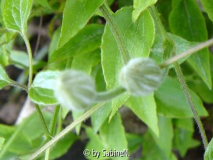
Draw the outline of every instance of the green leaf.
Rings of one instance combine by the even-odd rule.
[[[27,21],[30,14],[31,9],[33,2],[32,0],[5,0],[3,11],[3,17],[4,23],[6,28],[12,30],[22,33],[25,33],[27,30]]]
[[[183,91],[178,81],[170,77],[167,77],[163,84],[161,85],[155,93],[156,100],[157,106],[157,112],[167,117],[178,118],[186,118],[193,117],[192,111],[191,110],[189,106]],[[197,111],[200,116],[207,116],[208,114],[202,103],[202,102],[198,96],[191,90],[189,89],[190,94],[194,103],[195,107]]]
[[[44,72],[39,72],[36,76],[33,82],[29,92],[29,95],[32,101],[38,104],[45,105],[57,104],[57,101],[54,95],[55,81],[59,74],[59,72],[57,71],[42,71]]]
[[[5,140],[5,138],[1,137],[0,138],[0,151],[2,148],[2,146]]]
[[[184,157],[187,151],[191,148],[198,146],[201,143],[198,141],[193,139],[194,127],[192,119],[178,119],[175,121],[176,129],[175,127],[174,140],[174,148],[178,149],[180,153],[181,156]]]
[[[208,15],[211,20],[212,22],[213,20],[213,9],[212,11],[213,5],[213,0],[201,0],[202,6],[203,4],[204,9]]]
[[[180,36],[186,39],[187,40],[194,42],[200,42],[204,41],[208,39],[207,31],[204,18],[203,19],[202,13],[194,0],[181,0],[178,2],[172,2],[177,4],[175,6],[173,3],[173,9],[170,15],[169,19],[171,31],[175,34]],[[204,49],[199,52],[194,54],[190,57],[188,61],[193,68],[200,76],[210,89],[212,85],[210,70],[209,57],[209,53],[208,49]],[[175,1],[177,0],[172,0]]]
[[[159,137],[157,137],[153,134],[152,133],[150,129],[143,137],[143,141],[142,145],[143,151],[143,160],[177,160],[177,159],[173,154],[171,149],[173,133],[171,119],[169,119],[159,116],[159,121],[158,121],[160,132]],[[153,137],[154,135],[154,139]]]
[[[134,0],[134,9],[132,15],[133,22],[135,22],[142,13],[144,11],[150,6],[155,4],[157,1],[158,0]]]
[[[97,134],[94,134],[91,128],[87,127],[85,127],[86,129],[86,133],[89,138],[90,139],[85,148],[86,149],[90,151],[92,154],[92,150],[98,151],[100,154],[99,160],[100,159],[104,159],[103,155],[102,150],[105,149],[105,148],[100,138]],[[89,157],[85,157],[90,159],[92,159],[90,160],[97,159],[97,157],[95,157],[90,154],[90,156]]]
[[[91,52],[75,56],[73,59],[72,64],[72,69],[79,70],[86,72],[88,74],[90,74],[93,66],[97,65],[100,61],[101,57],[100,56],[101,54],[100,49],[97,49]]]
[[[97,133],[100,128],[106,120],[108,117],[111,111],[111,102],[109,102],[105,104],[92,114],[91,119],[93,130],[94,133]],[[96,86],[96,90],[99,92],[106,91],[106,84],[104,80],[103,73],[101,68],[99,68],[97,72],[96,79],[95,77]]]
[[[56,159],[60,157],[66,153],[67,153],[67,152],[71,146],[78,138],[75,134],[71,133],[69,133],[65,135],[60,141],[55,144],[57,145],[54,145],[51,149],[50,155],[50,159]]]
[[[166,157],[170,157],[172,149],[173,130],[172,122],[171,119],[160,116],[158,118],[159,122],[158,120],[159,130],[159,137],[157,137],[154,133],[153,136],[155,140],[155,141],[161,150],[161,151],[165,153]]]
[[[213,137],[210,142],[211,143],[209,143],[204,155],[204,160],[212,160],[213,158]]]
[[[36,3],[40,4],[40,5],[49,9],[51,9],[51,7],[48,2],[48,0],[35,0]]]
[[[147,124],[150,128],[157,136],[159,135],[158,122],[156,110],[156,106],[154,96],[152,93],[151,95],[140,97],[130,97],[128,101],[127,102],[128,106],[143,122]]]
[[[141,57],[149,57],[150,49],[153,43],[155,30],[154,29],[154,24],[149,12],[145,10],[136,23],[132,23],[132,7],[126,7],[116,12],[113,16],[117,24],[118,28],[123,36],[124,42],[130,58]],[[101,47],[102,51],[102,66],[105,80],[107,86],[107,90],[114,88],[120,85],[118,81],[118,76],[121,69],[124,65],[123,63],[122,56],[120,53],[119,48],[116,43],[114,36],[108,25],[106,25],[104,34],[102,39],[102,43]],[[117,98],[112,101],[112,113],[110,117],[111,119],[117,110],[128,98],[130,94],[124,94]]]
[[[62,25],[61,34],[58,45],[58,48],[60,48],[64,45],[75,35],[86,25],[88,21],[99,7],[101,6],[104,1],[105,0],[79,0],[67,0],[65,6],[63,14],[63,20]]]
[[[113,117],[109,124],[108,121],[105,121],[105,122],[101,128],[100,133],[101,139],[104,145],[106,150],[114,149],[118,151],[123,151],[124,149],[128,149],[127,146],[127,141],[125,135],[125,131],[121,121],[121,118],[119,114],[120,113],[116,113]],[[122,158],[118,157],[113,158],[116,160]],[[128,157],[123,157],[122,159],[128,159]]]
[[[10,79],[2,66],[0,64],[0,89],[1,89],[5,86],[10,84]]]
[[[87,26],[83,29],[71,39],[62,47],[57,50],[50,55],[49,59],[49,63],[56,62],[60,62],[65,61],[69,58],[73,57],[77,55],[88,53],[95,50],[100,47],[101,42],[101,38],[103,31],[104,28],[103,25],[96,24],[92,24]]]
[[[23,132],[20,132],[15,138],[11,144],[10,145],[7,151],[7,152],[11,152],[17,154],[22,154],[27,153],[32,149],[32,145],[30,140],[27,135]],[[9,141],[11,137],[14,133],[16,128],[12,126],[8,126],[4,125],[1,124],[0,127],[0,137],[6,138],[5,139],[5,144]],[[3,146],[4,148],[4,145]]]
[[[162,38],[161,38],[159,33],[156,33],[155,41],[151,51],[151,53],[150,57],[154,59],[158,64],[160,64],[164,62],[164,57],[163,55],[164,51],[163,42]],[[171,38],[175,45],[176,50],[175,54],[177,55],[193,47],[192,43],[180,37],[173,34],[168,33],[169,37]],[[179,64],[183,63],[189,56],[185,57],[178,61]]]
[[[143,141],[143,136],[130,133],[126,133],[126,135],[128,143],[128,147],[130,154],[134,152],[134,151],[138,151],[137,150],[141,145]]]

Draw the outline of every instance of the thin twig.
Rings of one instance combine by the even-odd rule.
[[[182,53],[171,58],[167,60],[161,64],[160,63],[161,68],[166,67],[174,63],[175,62],[176,62],[182,58],[183,58],[192,54],[196,52],[212,45],[213,45],[213,38],[205,42],[201,43],[194,47],[186,51],[185,51]]]
[[[41,15],[39,24],[38,35],[36,45],[34,52],[34,55],[36,55],[36,53],[37,53],[40,42],[41,35],[41,31],[42,27],[43,17],[42,12]]]

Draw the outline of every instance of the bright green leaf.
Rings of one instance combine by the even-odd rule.
[[[0,151],[2,148],[2,146],[5,140],[5,138],[1,137],[0,138]]]
[[[60,39],[58,44],[58,48],[60,48],[64,45],[79,31],[83,28],[91,17],[95,12],[102,4],[104,0],[67,0],[65,6],[63,14],[63,19],[61,33]]]
[[[123,36],[124,42],[130,58],[141,57],[149,57],[150,49],[153,43],[155,30],[154,29],[154,24],[149,12],[145,10],[136,23],[132,23],[132,7],[126,7],[116,12],[113,16],[117,24],[118,28]],[[113,34],[108,25],[106,25],[104,34],[102,39],[102,43],[101,47],[102,51],[102,66],[104,75],[108,90],[116,87],[120,85],[117,78],[122,67],[124,66],[121,54],[114,38]],[[115,114],[117,110],[128,98],[130,94],[124,94],[117,98],[112,101],[112,113],[110,119]]]
[[[157,104],[157,111],[158,113],[168,117],[179,118],[186,118],[193,117],[192,111],[191,110],[189,106],[184,93],[181,87],[179,82],[174,79],[170,77],[167,77],[163,84],[161,85],[155,93],[156,100]],[[208,114],[202,103],[202,102],[198,96],[191,90],[189,89],[190,94],[194,103],[195,107],[197,111],[200,116],[207,116]]]
[[[132,14],[132,18],[134,22],[136,21],[142,12],[146,10],[149,6],[153,5],[158,1],[156,0],[134,0],[134,9]]]
[[[201,0],[201,2],[206,12],[211,20],[212,22],[213,20],[213,8],[212,10],[213,6],[213,0]]]
[[[156,110],[156,106],[155,101],[153,94],[143,97],[130,97],[127,103],[129,107],[143,122],[147,124],[150,128],[157,136],[159,135],[158,122]]]
[[[4,4],[3,13],[3,17],[4,23],[7,29],[13,30],[21,33],[25,33],[27,30],[27,21],[30,14],[31,9],[33,2],[32,0],[6,0]]]
[[[109,124],[108,121],[105,121],[105,122],[101,128],[100,133],[101,139],[104,145],[106,150],[114,149],[117,151],[125,151],[123,150],[128,149],[127,146],[127,141],[125,136],[125,132],[124,128],[122,124],[121,118],[119,114],[120,113],[116,113],[113,117]],[[120,157],[116,157],[113,159],[117,160],[117,159],[119,160],[122,158]],[[123,157],[122,159],[128,159],[128,157]]]
[[[2,66],[0,64],[0,89],[1,89],[5,86],[10,84],[10,79]]]
[[[66,61],[67,59],[80,54],[88,53],[95,50],[100,47],[101,42],[101,38],[103,31],[104,28],[103,25],[93,24],[87,26],[83,29],[71,39],[62,47],[57,50],[50,55],[49,59],[49,63],[56,62]]]
[[[32,101],[38,104],[45,105],[49,105],[58,103],[54,95],[55,81],[59,74],[59,72],[57,71],[44,71],[39,73],[38,73],[35,78],[30,89],[29,94],[30,97]]]
[[[143,136],[142,135],[138,135],[130,133],[126,133],[126,135],[128,143],[128,147],[130,154],[134,152],[134,151],[138,151],[137,150],[141,145],[143,141]]]
[[[186,39],[187,40],[194,42],[199,42],[206,41],[208,38],[206,26],[205,21],[200,10],[198,6],[194,0],[181,0],[178,2],[174,2],[173,3],[173,9],[170,15],[170,19],[169,19],[171,31],[175,34],[180,36]],[[190,64],[208,86],[210,89],[212,85],[210,70],[209,57],[209,53],[208,49],[205,49],[191,56],[190,57],[188,61]],[[174,5],[174,3],[176,3],[176,5]],[[175,1],[177,0],[172,0]]]
[[[213,137],[210,142],[211,143],[209,143],[204,155],[204,160],[212,160],[213,158]]]

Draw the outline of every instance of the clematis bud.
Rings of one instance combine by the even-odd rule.
[[[55,92],[55,96],[60,104],[65,107],[66,107],[71,110],[77,111],[81,111],[84,110],[92,104],[95,96],[95,84],[92,78],[86,74],[82,72],[73,70],[67,70],[62,72],[59,76],[56,81]]]
[[[163,74],[160,68],[152,59],[146,58],[134,58],[129,61],[128,64],[123,67],[120,73],[119,79],[122,86],[129,92],[133,95],[136,96],[143,96],[147,95],[151,93],[158,88],[162,81]]]

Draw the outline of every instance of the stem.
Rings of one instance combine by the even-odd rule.
[[[28,91],[28,87],[15,81],[11,80],[10,81],[10,85],[21,88],[22,89],[26,91],[27,93]]]
[[[175,62],[176,62],[182,58],[183,58],[192,54],[200,50],[210,46],[213,45],[213,38],[205,42],[201,43],[194,47],[186,51],[182,52],[182,53],[171,58],[167,60],[161,64],[160,63],[161,68],[162,68],[166,67],[174,63]]]
[[[51,121],[49,128],[50,133],[53,137],[54,134],[54,131],[56,124],[58,116],[59,110],[60,110],[60,106],[58,104],[55,108],[52,120]]]
[[[112,99],[120,95],[126,91],[123,87],[119,86],[121,87],[118,87],[114,89],[104,92],[101,92],[97,93],[96,97],[95,98],[95,102],[107,101]]]
[[[34,55],[36,55],[36,53],[37,53],[40,42],[41,35],[41,31],[42,27],[43,17],[42,12],[41,15],[39,25],[38,35],[36,45],[34,52]]]
[[[178,63],[173,64],[175,65],[175,69],[177,74],[178,79],[180,82],[183,90],[187,99],[189,105],[191,109],[194,116],[194,118],[198,126],[202,139],[202,141],[204,145],[205,150],[206,150],[208,145],[208,141],[206,136],[205,131],[203,127],[203,125],[197,112],[195,108],[188,89],[186,82],[184,78],[184,76],[181,70],[181,68],[178,64]]]
[[[121,33],[120,32],[118,27],[113,17],[109,12],[105,4],[100,7],[100,11],[101,11],[109,26],[117,43],[117,44],[122,56],[124,64],[126,64],[127,63],[129,59],[128,52],[126,49],[124,41]]]
[[[25,42],[27,49],[29,60],[29,76],[28,85],[28,89],[30,89],[31,83],[32,85],[33,71],[33,63],[32,52],[29,41],[26,35],[24,34],[26,33],[23,33],[21,34]]]
[[[190,108],[191,109],[195,120],[198,126],[201,136],[202,140],[205,150],[207,149],[208,143],[204,128],[199,116],[195,108],[190,94],[183,74],[181,69],[178,63],[176,61],[174,64],[178,79],[181,85],[185,95]],[[151,13],[156,24],[159,29],[161,35],[164,39],[162,40],[166,41],[169,41],[173,43],[174,43],[168,36],[158,15],[157,12],[156,8],[153,6],[151,6],[150,9]],[[175,50],[171,50],[171,54],[172,56],[176,55],[174,53]]]
[[[46,124],[45,120],[39,106],[36,104],[35,103],[35,107],[39,115],[39,117],[41,121],[45,134],[45,135],[47,139],[51,139],[52,136],[50,134],[48,130],[48,128]]]
[[[45,153],[45,160],[49,160],[50,150],[50,148],[48,148]]]
[[[102,106],[104,103],[105,102],[101,103],[100,103],[93,107],[89,110],[86,112],[80,117],[75,121],[72,123],[57,135],[48,142],[36,152],[28,159],[31,160],[32,160],[39,156],[40,154],[44,152],[44,151],[55,143],[63,137],[68,133],[76,126],[80,123],[84,121],[86,119]]]
[[[20,132],[21,132],[23,128],[27,123],[26,119],[23,123],[22,121],[22,124],[20,124],[13,134],[12,134],[10,138],[6,143],[2,149],[0,153],[0,159],[3,159],[3,157],[6,152],[10,146],[17,137]]]

